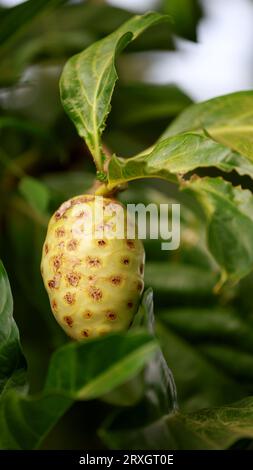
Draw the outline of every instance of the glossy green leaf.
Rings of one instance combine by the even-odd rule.
[[[240,153],[252,163],[253,157],[253,91],[243,91],[208,100],[202,103],[198,103],[191,106],[180,115],[169,127],[162,137],[162,139],[180,133],[193,130],[203,131],[204,128],[213,139]]]
[[[12,296],[7,274],[1,261],[0,262],[0,394],[12,387],[23,389],[25,386],[25,360],[21,348],[18,329],[13,317],[13,303]]]
[[[149,335],[139,332],[132,332],[128,334],[118,334],[114,336],[108,336],[101,340],[79,344],[73,343],[66,346],[56,352],[52,358],[44,391],[57,390],[64,394],[66,393],[76,399],[92,399],[102,395],[136,374],[153,355],[157,347],[157,345]],[[85,363],[85,371],[83,366]]]
[[[73,121],[77,128],[79,135],[84,138],[94,158],[98,169],[102,170],[103,158],[101,144],[101,135],[105,125],[105,121],[110,109],[110,103],[117,75],[115,67],[115,58],[119,52],[144,31],[148,27],[162,21],[167,20],[167,17],[154,13],[147,13],[146,15],[134,17],[109,36],[102,40],[94,44],[69,60],[65,66],[62,74],[60,84],[61,98],[65,110]]]
[[[113,156],[109,165],[109,186],[113,187],[119,184],[136,179],[149,177],[166,179],[173,182],[177,181],[177,177],[199,168],[215,167],[223,171],[228,172],[235,170],[242,174],[248,174],[253,176],[253,163],[248,160],[244,157],[207,137],[192,133],[184,133],[162,140],[148,153],[144,152],[134,157],[126,159],[120,158]]]
[[[233,280],[237,280],[249,273],[253,267],[253,247],[252,243],[253,235],[253,196],[250,191],[241,189],[241,187],[233,187],[231,183],[226,182],[221,178],[195,178],[185,184],[185,188],[194,191],[199,200],[203,205],[208,219],[207,234],[207,242],[210,251],[223,270],[223,275],[228,276]]]
[[[13,448],[30,449],[38,446],[44,436],[71,405],[74,400],[86,400],[99,397],[134,376],[154,354],[157,345],[151,337],[145,333],[136,331],[128,334],[119,334],[92,341],[79,343],[71,343],[56,351],[51,360],[44,391],[36,396],[25,396],[10,390],[2,396],[0,404],[0,448]]]
[[[227,406],[223,406],[219,408],[204,409],[193,413],[183,414],[178,412],[172,413],[157,420],[152,423],[143,424],[139,427],[128,427],[129,421],[129,413],[124,412],[108,420],[105,426],[100,432],[100,434],[107,446],[114,449],[122,449],[122,447],[132,450],[140,449],[145,450],[154,449],[161,450],[165,449],[170,450],[220,450],[227,449],[240,438],[253,438],[253,398],[249,397]]]

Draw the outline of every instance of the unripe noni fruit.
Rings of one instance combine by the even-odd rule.
[[[117,201],[112,199],[100,197],[103,217],[103,222],[100,226],[96,226],[95,211],[97,197],[90,195],[81,195],[73,198],[63,203],[50,220],[42,254],[41,270],[45,286],[48,293],[53,313],[57,321],[69,336],[75,339],[91,338],[118,331],[125,330],[129,327],[137,310],[143,289],[144,261],[145,254],[142,242],[136,238],[128,239],[126,235],[126,208],[123,212],[124,224],[123,238],[112,238],[111,234],[115,232],[115,210],[124,207]],[[93,237],[87,237],[87,228],[93,229]]]

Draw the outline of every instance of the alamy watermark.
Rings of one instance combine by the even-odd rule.
[[[126,208],[116,201],[109,201],[101,196],[95,196],[92,206],[86,203],[83,206],[82,214],[85,218],[85,225],[82,217],[77,217],[72,229],[72,233],[81,234],[87,239],[93,238],[98,239],[105,237],[108,239],[125,239],[123,238],[133,239],[137,238],[142,240],[149,239],[161,239],[161,250],[176,250],[180,244],[180,204],[175,203],[167,204],[163,203],[158,205],[152,202],[146,206],[142,203],[134,204],[127,204]],[[73,211],[78,211],[77,205]]]

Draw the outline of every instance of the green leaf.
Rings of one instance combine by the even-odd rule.
[[[34,63],[42,65],[45,61],[52,60],[60,65],[72,55],[78,53],[86,47],[105,36],[111,33],[123,23],[132,17],[132,13],[105,3],[95,3],[91,1],[75,3],[71,2],[52,9],[47,9],[45,15],[39,15],[39,22],[36,17],[24,27],[25,33],[21,38],[16,34],[10,44],[10,48],[6,48],[0,64],[0,84],[4,86],[9,85],[16,81],[27,66]],[[174,49],[171,27],[165,24],[156,26],[151,34],[145,34],[131,45],[131,51],[163,50]]]
[[[169,137],[157,143],[150,153],[144,152],[134,157],[125,159],[114,156],[111,158],[109,166],[109,187],[112,188],[119,184],[136,179],[149,177],[166,179],[173,182],[177,182],[177,177],[181,177],[187,173],[198,168],[202,168],[215,167],[223,171],[228,172],[235,170],[242,174],[248,174],[253,177],[253,163],[244,157],[236,153],[207,137],[192,133],[185,133]]]
[[[35,209],[42,213],[46,213],[50,199],[50,194],[46,186],[38,180],[34,178],[26,176],[20,181],[19,186],[19,190],[22,195],[31,206]]]
[[[56,351],[51,360],[44,391],[36,396],[26,396],[18,394],[14,390],[10,390],[2,396],[0,404],[0,449],[13,448],[30,449],[38,446],[42,439],[46,434],[71,405],[74,400],[89,400],[100,396],[134,376],[150,359],[158,346],[148,334],[139,331],[129,333],[113,335],[97,340],[78,343],[71,343]]]
[[[178,309],[163,311],[158,315],[158,325],[157,332],[166,358],[171,365],[177,383],[180,411],[167,412],[162,408],[155,406],[153,400],[154,394],[146,394],[140,403],[130,409],[116,411],[109,416],[100,431],[99,435],[109,448],[118,449],[125,447],[131,450],[139,449],[151,449],[185,450],[190,449],[226,449],[242,438],[249,438],[253,436],[253,397],[224,406],[224,402],[228,403],[243,398],[248,393],[252,393],[252,326],[232,310],[219,308],[213,309],[205,309]],[[225,360],[221,353],[214,358],[213,347],[222,351],[232,351],[229,367],[228,354]],[[244,358],[248,355],[247,362]]]
[[[50,366],[45,387],[45,391],[58,391],[65,395],[70,396],[74,399],[84,400],[97,398],[122,383],[127,379],[133,377],[145,364],[152,356],[157,348],[157,345],[151,337],[145,333],[134,331],[128,334],[109,335],[101,340],[101,339],[79,344],[73,343],[63,347],[54,354]]]
[[[162,139],[180,133],[193,130],[198,131],[206,129],[208,133],[213,139],[238,152],[248,159],[251,164],[253,157],[253,91],[243,91],[208,100],[202,103],[195,104],[191,106],[180,115],[169,127],[162,137]]]
[[[206,213],[208,224],[208,246],[213,256],[223,270],[223,277],[227,276],[236,281],[250,272],[253,267],[252,230],[253,197],[251,193],[240,188],[235,188],[230,184],[219,178],[196,178],[188,182],[181,180],[182,187],[191,191],[197,196]],[[253,167],[251,162],[238,154],[204,136],[186,133],[167,138],[158,143],[150,153],[144,153],[132,158],[124,159],[113,156],[109,165],[109,187],[112,188],[118,185],[134,179],[149,177],[163,178],[175,182],[177,177],[181,177],[197,168],[204,167],[215,167],[224,171],[231,171],[235,169],[240,173],[252,174]]]
[[[1,261],[0,262],[0,393],[2,393],[9,388],[16,387],[22,389],[25,385],[25,360],[21,348],[18,329],[13,317],[12,310],[13,312],[13,303],[12,296],[7,274]]]
[[[221,178],[207,178],[195,178],[185,184],[185,189],[188,189],[196,194],[202,204],[208,218],[207,235],[208,246],[210,251],[223,270],[223,274],[225,277],[229,276],[232,280],[236,281],[250,272],[253,267],[253,247],[252,243],[253,235],[253,196],[250,191],[241,189],[241,187],[233,187],[230,183],[226,182]]]
[[[105,125],[105,121],[110,109],[110,103],[117,75],[115,67],[115,58],[119,52],[144,31],[146,28],[159,22],[167,20],[168,18],[157,13],[148,13],[142,16],[137,16],[125,23],[117,30],[109,36],[97,42],[79,54],[71,58],[64,67],[60,82],[60,87],[62,104],[77,128],[79,135],[84,138],[95,160],[98,170],[102,170],[103,162],[101,144],[101,135]]]
[[[129,412],[124,412],[111,418],[100,431],[100,435],[108,447],[115,449],[122,449],[123,447],[132,450],[139,449],[146,450],[150,449],[187,450],[220,450],[227,449],[240,438],[253,438],[253,397],[249,397],[228,406],[223,406],[219,408],[205,409],[193,413],[185,414],[177,412],[164,416],[156,421],[142,426],[129,428]]]
[[[194,411],[204,407],[221,406],[224,402],[228,403],[253,393],[253,378],[252,374],[253,352],[253,332],[251,324],[237,312],[231,309],[218,307],[206,308],[188,307],[186,308],[176,308],[161,310],[158,315],[157,333],[166,359],[170,362],[173,374],[177,383],[178,397],[181,410],[186,411]]]
[[[196,33],[196,29],[198,22],[202,15],[202,9],[198,0],[163,0],[164,11],[171,16],[173,21],[172,24],[173,31],[178,35],[186,38],[190,40],[196,40],[197,36]]]
[[[159,300],[161,296],[168,298],[168,297],[177,296],[180,298],[183,296],[187,296],[187,297],[195,295],[199,297],[210,296],[218,279],[218,274],[209,270],[181,263],[171,262],[149,262],[145,269],[145,284],[152,286]]]

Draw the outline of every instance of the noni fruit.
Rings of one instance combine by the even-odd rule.
[[[131,323],[137,310],[143,289],[144,261],[145,254],[142,242],[136,238],[127,238],[127,211],[119,202],[113,199],[88,195],[82,195],[73,198],[63,203],[50,220],[42,254],[41,271],[45,286],[49,296],[52,311],[57,321],[69,336],[77,340],[85,338],[92,338],[109,333],[127,329]],[[122,232],[120,237],[115,238],[116,221]],[[98,206],[103,219],[97,217]],[[115,215],[120,207],[122,215]],[[99,199],[99,207],[96,200]]]

